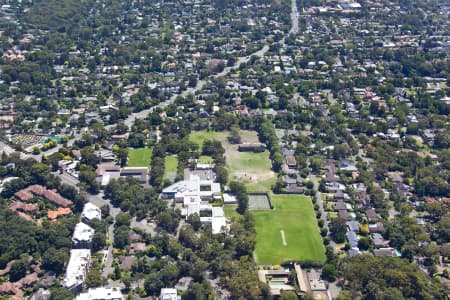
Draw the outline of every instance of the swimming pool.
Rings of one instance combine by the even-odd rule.
[[[283,281],[270,281],[270,285],[285,285],[285,282]]]

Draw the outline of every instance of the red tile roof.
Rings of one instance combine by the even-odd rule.
[[[9,205],[9,208],[14,211],[16,211],[31,212],[35,211],[39,209],[39,205],[36,203],[29,204],[18,201],[15,201]]]
[[[69,200],[63,197],[55,190],[50,190],[40,185],[32,185],[27,188],[19,191],[15,193],[16,197],[23,201],[26,201],[30,199],[35,196],[40,196],[45,198],[49,201],[57,205],[64,207],[68,207],[72,205],[72,201]]]

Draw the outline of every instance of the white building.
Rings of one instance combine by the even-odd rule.
[[[208,207],[202,210],[210,210],[211,212],[211,217],[201,217],[200,220],[202,222],[211,222],[212,228],[212,232],[213,234],[217,234],[225,232],[226,228],[226,219],[224,213],[223,207],[214,207],[210,205],[208,205]]]
[[[237,202],[237,200],[235,196],[228,193],[224,193],[223,196],[223,200],[224,204],[236,204]]]
[[[177,300],[182,299],[180,298],[182,297],[177,295],[177,290],[173,288],[162,288],[161,291],[160,296],[160,300]]]
[[[75,298],[75,300],[122,300],[124,299],[120,289],[116,288],[108,288],[101,287],[97,288],[92,288],[87,291],[88,292],[82,293]]]
[[[91,245],[93,236],[94,236],[95,230],[89,226],[84,223],[81,222],[76,224],[73,235],[72,240],[73,243],[75,248],[82,248],[89,249]]]
[[[91,251],[88,249],[72,249],[70,252],[70,259],[66,270],[66,274],[62,284],[64,287],[74,292],[81,290],[83,285],[86,274],[88,272],[90,261],[91,255]]]
[[[89,202],[87,203],[86,203],[83,209],[82,216],[82,221],[86,223],[88,223],[93,220],[96,219],[101,220],[101,210],[95,205]]]
[[[206,201],[213,199],[220,199],[221,191],[220,184],[209,180],[202,180],[196,175],[190,175],[190,179],[186,180],[180,181],[164,189],[162,194],[163,198],[173,199],[178,203],[182,203],[183,207],[181,211],[181,214],[186,217],[196,213],[200,216],[200,211],[211,211],[211,217],[200,217],[201,222],[210,222],[212,225],[212,233],[214,234],[223,233],[226,226],[226,219],[223,211],[223,207],[214,207],[208,203]],[[205,204],[201,203],[205,201]]]
[[[195,175],[191,175],[189,179],[180,181],[169,186],[164,189],[162,193],[163,198],[170,199],[174,199],[178,202],[183,202],[185,197],[199,197],[203,200],[216,198],[220,198],[221,189],[220,188],[220,184],[216,183],[211,180],[200,180],[200,177]]]
[[[192,214],[196,213],[200,216],[202,211],[211,211],[211,216],[204,217],[200,217],[200,222],[207,223],[212,223],[212,233],[217,234],[225,232],[226,226],[226,219],[224,213],[223,207],[215,207],[209,204],[201,204],[201,200],[198,198],[187,198],[186,196],[185,200],[187,199],[193,201],[184,201],[183,206],[184,206],[181,211],[182,215],[187,217]]]

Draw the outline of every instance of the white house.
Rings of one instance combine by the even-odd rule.
[[[84,206],[81,217],[83,222],[88,223],[93,220],[96,219],[101,220],[101,210],[95,205],[89,202],[84,205]]]

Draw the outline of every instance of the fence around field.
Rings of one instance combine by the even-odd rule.
[[[249,202],[248,209],[251,210],[269,210],[273,208],[268,194],[266,193],[248,193]]]

